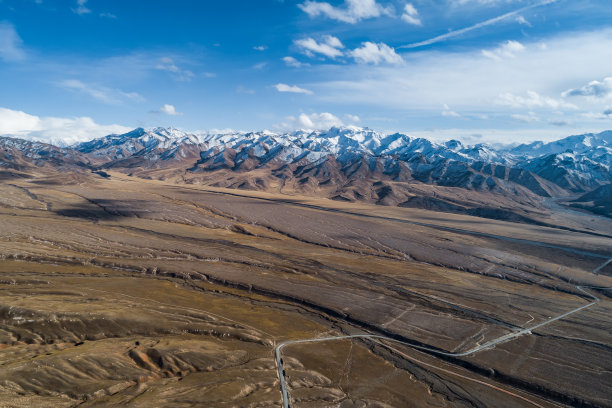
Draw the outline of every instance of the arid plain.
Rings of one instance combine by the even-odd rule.
[[[369,337],[285,344],[281,351],[290,407],[612,407],[612,289],[612,245],[612,220],[572,211],[546,210],[540,214],[543,227],[432,211],[151,181],[110,172],[110,177],[80,174],[3,179],[0,189],[0,407],[152,407],[266,407],[283,405],[275,348],[289,341],[372,334],[393,340]],[[522,335],[479,349],[484,344],[519,331]],[[571,311],[577,311],[554,321],[549,320]]]

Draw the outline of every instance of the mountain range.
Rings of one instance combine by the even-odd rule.
[[[345,201],[364,201],[387,205],[425,208],[521,221],[541,209],[542,198],[565,198],[576,201],[574,206],[610,215],[610,208],[590,204],[588,193],[605,203],[612,181],[612,131],[571,136],[551,143],[537,142],[511,147],[497,148],[484,144],[467,146],[456,140],[440,143],[399,133],[383,134],[370,129],[350,126],[332,128],[325,131],[298,131],[290,133],[259,132],[191,133],[172,128],[137,129],[121,135],[114,134],[64,148],[7,137],[0,138],[0,170],[14,174],[42,171],[102,172],[112,170],[139,177],[213,186],[322,196]]]

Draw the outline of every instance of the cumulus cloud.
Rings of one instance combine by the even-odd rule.
[[[345,47],[338,38],[330,35],[327,35],[323,37],[321,42],[318,42],[312,38],[308,38],[297,40],[294,43],[303,50],[301,51],[308,56],[312,57],[316,54],[320,54],[333,59],[343,55],[343,51],[340,50]]]
[[[100,17],[111,19],[117,19],[117,16],[115,14],[108,12],[104,12],[99,14]]]
[[[521,52],[525,50],[525,47],[521,43],[517,41],[509,40],[498,47],[492,50],[482,50],[482,55],[492,59],[500,61],[504,58],[515,58],[516,54]]]
[[[310,64],[303,63],[296,59],[296,58],[289,56],[285,56],[287,57],[283,57],[282,59],[288,67],[289,66],[299,68],[303,66],[307,66]]]
[[[77,7],[73,9],[72,9],[74,13],[79,14],[79,15],[91,13],[90,9],[86,7],[86,4],[88,0],[77,0]]]
[[[308,0],[297,6],[311,17],[316,17],[321,16],[347,23],[353,24],[365,19],[377,17],[384,15],[393,15],[393,8],[390,6],[385,7],[377,3],[376,0],[345,0],[343,6],[333,7],[330,3]]]
[[[381,63],[394,64],[399,64],[403,63],[402,57],[397,54],[393,48],[383,43],[364,42],[361,47],[349,52],[349,53],[358,63],[367,64],[371,63],[377,65]]]
[[[605,98],[612,97],[612,77],[607,77],[600,81],[594,80],[583,86],[579,88],[570,89],[562,93],[562,97],[579,96],[591,96],[597,98]]]
[[[275,85],[274,86],[278,92],[298,93],[307,94],[313,94],[313,92],[309,90],[295,86],[291,86],[286,84],[280,83],[279,83]]]
[[[172,58],[168,57],[161,57],[158,63],[155,67],[156,69],[169,72],[173,74],[174,79],[180,81],[189,81],[195,76],[193,72],[189,70],[182,69],[178,66]]]
[[[565,109],[577,109],[575,105],[568,103],[564,101],[541,95],[534,91],[528,91],[526,97],[516,95],[509,93],[500,94],[496,102],[498,104],[515,108],[542,108]]]
[[[179,116],[184,114],[181,112],[177,112],[175,106],[169,104],[165,104],[159,109],[159,113],[161,113],[173,116]]]
[[[420,26],[422,25],[422,22],[419,16],[418,10],[410,3],[407,3],[404,7],[404,11],[401,17],[402,20],[409,24]]]
[[[511,122],[510,114],[526,114],[531,111],[541,116],[543,120],[533,123],[531,130],[542,128],[560,137],[566,129],[547,125],[548,117],[564,117],[583,127],[579,130],[595,129],[599,120],[609,121],[612,117],[603,117],[603,109],[612,105],[612,100],[587,97],[561,98],[563,90],[584,85],[590,81],[612,76],[606,73],[607,62],[612,61],[612,28],[593,32],[572,33],[547,39],[547,48],[539,48],[540,39],[523,42],[525,50],[501,62],[482,56],[480,49],[463,52],[444,52],[436,50],[402,54],[405,64],[371,66],[356,64],[345,66],[330,76],[328,67],[313,66],[313,77],[321,79],[308,81],[316,92],[317,100],[330,104],[367,108],[372,112],[385,110],[397,118],[406,112],[421,112],[428,117],[421,124],[440,116],[441,108],[445,103],[465,117],[467,123],[480,118],[480,114],[489,116],[485,126],[495,123],[510,127],[520,127],[523,136],[530,137],[525,127]],[[586,111],[601,115],[602,119],[583,116]],[[537,137],[550,138],[543,130]],[[499,133],[490,133],[492,139]],[[536,93],[530,95],[527,89]]]
[[[79,142],[86,141],[113,133],[123,133],[128,132],[130,128],[115,124],[109,125],[103,125],[97,124],[91,117],[76,117],[72,118],[52,117],[41,117],[24,112],[5,108],[0,108],[0,135],[5,136],[12,136],[61,145],[69,145]]]
[[[259,51],[263,51],[267,49],[267,46],[261,45],[257,45],[259,46],[253,46],[253,49]]]
[[[604,110],[603,114],[607,116],[612,116],[612,107],[609,107]]]
[[[443,110],[441,114],[446,117],[460,117],[462,116],[458,113],[450,109],[449,105],[447,104],[443,104]]]
[[[308,114],[302,113],[296,117],[297,116],[288,116],[284,122],[274,127],[283,130],[295,130],[299,129],[310,130],[328,129],[334,126],[342,126],[344,125],[343,121],[333,114],[326,112],[316,113]]]
[[[0,59],[7,62],[20,61],[25,59],[26,55],[23,49],[22,41],[15,29],[14,26],[8,23],[0,22]]]
[[[108,88],[82,82],[82,81],[74,79],[68,79],[57,82],[56,85],[65,89],[77,92],[82,93],[102,102],[110,104],[120,104],[126,102],[143,102],[145,99],[139,94],[135,92],[125,92],[121,90]]]

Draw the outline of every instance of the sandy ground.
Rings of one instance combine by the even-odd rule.
[[[458,353],[520,328],[536,324],[590,302],[575,285],[612,286],[612,263],[595,275],[591,272],[612,254],[612,225],[577,214],[548,213],[545,227],[422,210],[349,203],[295,196],[178,185],[132,178],[112,173],[111,179],[87,178],[68,183],[46,179],[3,180],[0,189],[0,407],[94,406],[171,407],[280,407],[281,398],[273,346],[283,341],[333,335],[373,332]],[[610,291],[597,289],[600,304],[512,341],[461,359],[444,359],[396,344],[393,349],[365,340],[341,341],[327,344],[290,346],[285,350],[290,392],[294,407],[416,407],[611,406],[612,322]]]

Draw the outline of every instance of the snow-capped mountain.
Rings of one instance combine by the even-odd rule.
[[[69,166],[87,166],[89,162],[87,157],[72,149],[60,148],[49,144],[8,137],[0,137],[0,169],[10,169],[21,170],[31,168],[50,166],[58,167]]]
[[[611,172],[612,166],[612,131],[606,131],[598,134],[574,135],[551,143],[535,142],[530,144],[518,146],[506,152],[515,158],[517,167],[527,169],[543,178],[551,181],[565,189],[572,192],[584,192],[612,182]]]
[[[605,131],[598,134],[591,133],[587,134],[570,136],[563,139],[547,143],[541,142],[535,142],[528,144],[523,144],[508,150],[510,154],[528,159],[554,154],[563,153],[569,151],[580,154],[594,151],[601,147],[608,148],[612,148],[612,131]]]
[[[485,144],[467,146],[456,140],[440,143],[399,133],[385,134],[366,128],[349,126],[332,128],[325,131],[297,131],[289,133],[260,132],[190,133],[172,128],[137,129],[124,134],[113,134],[67,148],[60,148],[47,144],[0,137],[0,168],[27,173],[33,169],[59,169],[61,175],[70,170],[87,172],[110,169],[139,177],[233,188],[252,189],[316,195],[341,200],[363,200],[380,204],[421,207],[505,219],[524,220],[529,211],[539,207],[543,197],[558,197],[587,192],[612,183],[611,161],[612,155],[611,132],[573,136],[551,143],[534,143],[507,149],[498,149]]]
[[[155,151],[172,151],[182,146],[190,145],[204,147],[202,157],[213,157],[228,149],[249,154],[238,159],[245,160],[248,155],[269,159],[276,157],[283,161],[292,161],[297,158],[315,162],[328,155],[333,155],[341,161],[349,160],[354,157],[364,155],[375,157],[398,157],[407,162],[416,155],[434,158],[444,158],[469,162],[478,161],[492,161],[505,164],[510,156],[496,151],[484,144],[465,147],[458,141],[452,141],[445,144],[437,144],[422,138],[413,138],[399,133],[387,135],[366,128],[350,127],[334,127],[324,132],[319,131],[309,132],[301,131],[281,134],[267,131],[243,133],[219,133],[196,134],[183,132],[172,128],[156,128],[147,130],[140,128],[122,135],[111,135],[74,146],[78,151],[113,160],[123,159],[136,155],[142,155]],[[174,157],[171,153],[163,157]]]
[[[440,143],[399,133],[385,134],[366,128],[350,127],[333,127],[326,131],[298,131],[290,133],[258,132],[207,133],[193,134],[170,128],[138,129],[122,135],[111,135],[74,146],[75,150],[93,158],[108,168],[150,173],[152,169],[175,168],[195,174],[212,173],[220,170],[242,173],[258,169],[267,171],[281,183],[293,178],[301,180],[305,189],[315,185],[344,184],[356,179],[409,181],[487,191],[507,191],[518,185],[540,196],[560,195],[569,192],[584,192],[612,182],[610,170],[612,154],[611,146],[612,132],[574,136],[550,143],[534,143],[505,150],[482,144],[467,146],[456,140]]]
[[[148,155],[152,158],[159,158],[155,153],[167,152],[166,157],[179,153],[187,146],[197,146],[201,143],[196,135],[187,133],[173,128],[156,128],[148,130],[142,128],[138,128],[123,135],[110,135],[84,143],[76,144],[75,149],[80,152],[93,155],[95,157],[107,160],[122,160],[136,155],[143,156]]]

